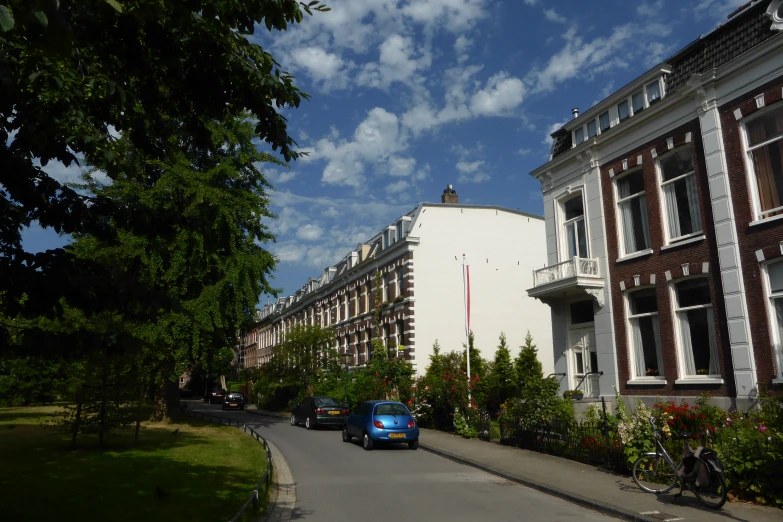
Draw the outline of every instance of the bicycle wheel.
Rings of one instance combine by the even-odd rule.
[[[666,493],[676,486],[678,479],[676,472],[663,456],[655,453],[648,453],[638,458],[635,462],[632,469],[632,476],[635,483],[644,491],[657,494],[661,494]]]
[[[703,504],[712,509],[718,509],[723,506],[727,499],[727,487],[724,474],[709,466],[709,482],[701,486],[695,486],[693,489],[695,495]]]

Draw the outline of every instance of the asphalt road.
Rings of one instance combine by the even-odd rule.
[[[341,442],[341,433],[336,429],[323,429],[308,431],[303,427],[293,427],[285,420],[241,412],[222,412],[219,406],[190,402],[189,407],[195,410],[214,410],[214,414],[227,416],[251,426],[277,446],[287,461],[296,483],[296,507],[293,519],[307,521],[382,521],[387,522],[444,521],[452,522],[461,521],[609,521],[614,519],[475,469],[420,450],[413,451],[402,445],[364,451],[358,441],[348,444]]]

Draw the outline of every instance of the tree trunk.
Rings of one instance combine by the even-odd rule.
[[[139,393],[137,413],[134,440],[135,445],[138,441],[142,411],[142,407],[144,396],[144,384],[140,382],[139,389]]]
[[[221,375],[220,377],[221,387],[226,390],[227,390],[227,386],[226,379],[224,375]]]
[[[81,389],[76,393],[77,399],[77,405],[76,416],[73,424],[72,437],[72,446],[75,447],[80,425],[82,408],[83,402],[83,389]]]
[[[178,384],[172,381],[162,380],[159,385],[156,393],[155,404],[155,408],[151,420],[160,422],[170,420],[176,415],[179,402],[179,391]]]

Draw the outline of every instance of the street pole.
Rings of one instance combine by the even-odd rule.
[[[347,384],[348,368],[348,364],[345,364],[344,369],[345,367],[344,376],[344,384],[345,396],[344,401],[347,409],[348,407],[349,409],[347,390]]]
[[[470,387],[471,377],[470,357],[469,334],[468,298],[466,263],[466,258],[463,252],[463,293],[464,309],[466,349],[468,389],[468,396],[469,402],[468,406],[470,405],[471,397]]]

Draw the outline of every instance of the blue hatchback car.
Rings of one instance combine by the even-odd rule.
[[[414,450],[418,449],[419,430],[408,408],[400,402],[375,400],[364,402],[358,405],[345,422],[342,433],[343,442],[351,442],[353,437],[361,439],[364,450],[372,450],[376,442],[386,442],[407,443],[410,449]]]

